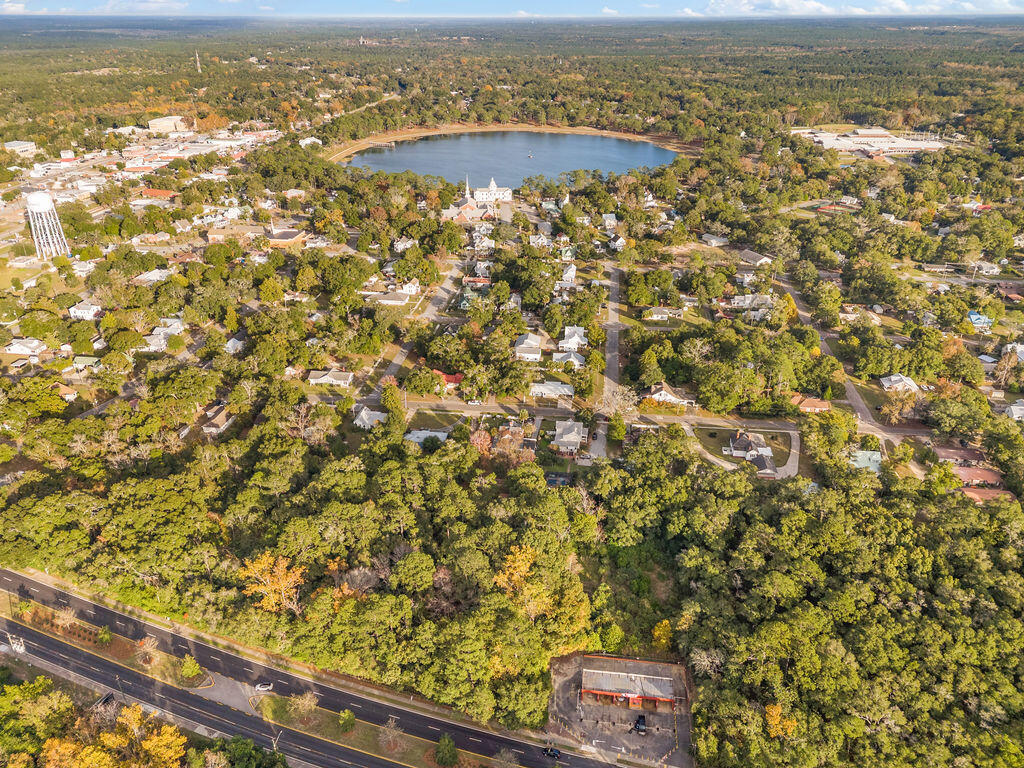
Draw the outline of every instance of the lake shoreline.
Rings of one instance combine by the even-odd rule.
[[[325,149],[326,159],[331,162],[347,162],[353,155],[383,143],[413,141],[430,136],[499,132],[520,132],[587,135],[650,143],[658,147],[681,154],[695,154],[698,150],[697,145],[685,142],[674,136],[662,134],[638,134],[581,126],[563,126],[527,123],[493,123],[479,124],[453,123],[432,127],[415,127],[385,132]]]

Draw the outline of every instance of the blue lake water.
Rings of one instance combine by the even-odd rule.
[[[445,134],[396,143],[395,148],[374,148],[355,154],[349,162],[354,166],[364,166],[374,171],[399,172],[409,170],[421,175],[437,175],[457,184],[469,176],[471,186],[485,186],[493,176],[499,186],[519,187],[525,177],[540,175],[555,179],[560,173],[580,169],[622,173],[638,167],[654,167],[671,162],[677,153],[646,142],[591,135],[502,131],[482,133]]]

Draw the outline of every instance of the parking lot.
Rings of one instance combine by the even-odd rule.
[[[551,668],[554,688],[549,708],[551,728],[607,756],[618,755],[645,762],[689,768],[693,764],[689,754],[690,719],[682,666],[672,664],[599,656],[577,655],[553,661]],[[642,714],[647,733],[637,733],[636,724]],[[596,681],[602,683],[604,688],[617,688],[603,692],[591,690]],[[633,697],[621,691],[634,686],[641,695]]]

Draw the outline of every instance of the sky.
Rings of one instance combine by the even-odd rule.
[[[527,19],[570,18],[626,19],[635,18],[715,19],[722,18],[917,16],[932,17],[939,15],[974,16],[1024,13],[1024,0],[555,0],[508,0],[504,3],[482,3],[478,0],[376,0],[368,4],[362,0],[256,0],[0,0],[0,14],[49,14],[217,16],[318,17],[354,18],[361,17],[419,18],[434,17],[498,17]]]

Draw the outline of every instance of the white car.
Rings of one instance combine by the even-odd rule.
[[[256,692],[267,692],[272,691],[273,687],[273,683],[269,682],[259,682],[254,687]]]

